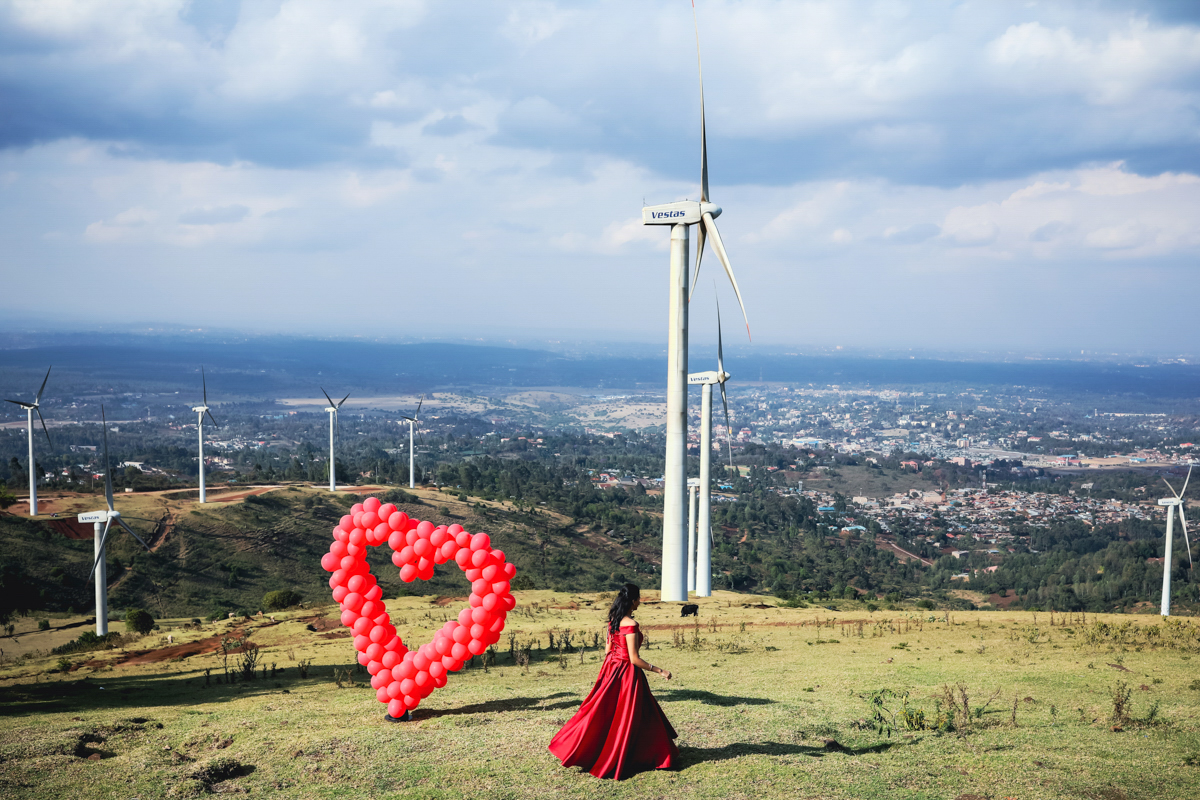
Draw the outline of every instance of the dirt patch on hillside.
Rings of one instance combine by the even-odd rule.
[[[236,628],[226,633],[186,643],[155,649],[130,652],[113,662],[107,662],[96,659],[85,662],[81,665],[93,668],[110,664],[114,666],[154,664],[178,660],[198,655],[219,652],[221,640],[226,637],[241,638],[246,635],[243,628]],[[242,647],[228,651],[232,654],[242,652]]]
[[[447,606],[456,603],[462,603],[466,602],[470,599],[465,596],[457,597],[443,596],[439,596],[432,601],[432,604],[441,607]]]
[[[998,594],[994,593],[987,597],[987,602],[998,608],[1006,610],[1018,599],[1016,593],[1011,593],[1006,596],[1002,597]]]

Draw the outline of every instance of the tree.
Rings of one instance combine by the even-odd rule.
[[[263,606],[268,610],[282,610],[299,604],[303,598],[298,592],[292,589],[284,589],[266,593],[263,598]]]
[[[148,633],[153,629],[155,622],[151,615],[145,610],[137,608],[128,609],[125,619],[127,632],[135,632],[139,634],[144,635]]]

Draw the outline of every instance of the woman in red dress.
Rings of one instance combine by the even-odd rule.
[[[654,666],[640,657],[639,650],[643,637],[632,615],[640,603],[640,590],[635,584],[625,584],[612,604],[608,616],[608,633],[605,657],[597,681],[577,712],[552,739],[548,749],[567,766],[581,766],[596,777],[622,779],[644,769],[670,769],[678,763],[679,753],[674,740],[678,736],[650,691],[644,670],[657,673],[669,680],[672,676],[669,671]]]

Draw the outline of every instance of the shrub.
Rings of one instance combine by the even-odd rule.
[[[152,631],[155,625],[155,621],[147,611],[138,608],[128,609],[125,619],[127,632],[134,632],[144,635]]]
[[[263,598],[263,606],[269,610],[282,610],[299,604],[303,599],[301,595],[293,589],[285,589],[266,593]]]
[[[50,629],[50,623],[48,619],[42,619],[38,621],[38,631],[45,631]]]
[[[935,604],[931,600],[927,599],[922,599],[916,603],[917,607],[924,609],[931,610],[935,608]]]

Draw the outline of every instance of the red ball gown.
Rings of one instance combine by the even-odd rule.
[[[621,626],[618,633],[609,635],[610,645],[595,684],[578,711],[552,739],[548,749],[567,766],[581,766],[598,778],[623,779],[641,770],[672,768],[678,763],[679,753],[674,741],[677,735],[652,693],[643,670],[631,664],[624,634],[635,633],[639,648],[643,637],[637,624]]]

